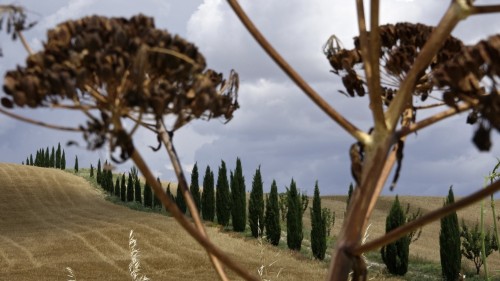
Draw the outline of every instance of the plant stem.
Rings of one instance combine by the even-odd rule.
[[[172,164],[175,172],[178,179],[178,191],[182,192],[185,199],[191,215],[200,234],[208,239],[204,226],[200,219],[199,212],[193,199],[190,191],[188,188],[186,179],[182,170],[181,164],[179,158],[173,145],[171,137],[167,131],[164,124],[158,121],[158,134],[160,135],[161,139],[165,146]],[[224,271],[222,266],[217,258],[207,250],[209,257],[221,280],[229,280],[227,276]]]
[[[489,280],[488,273],[487,259],[486,252],[485,240],[484,223],[484,198],[481,202],[480,213],[481,211],[480,221],[481,241],[481,257],[483,261],[485,273],[485,280],[487,281]],[[484,185],[485,187],[487,183],[487,178],[485,178]]]
[[[77,132],[81,132],[83,131],[79,128],[68,127],[51,124],[46,123],[39,121],[34,120],[26,117],[21,116],[3,109],[3,108],[0,107],[0,113],[4,114],[12,118],[28,123],[44,127],[51,129],[55,129],[65,131]]]
[[[249,32],[266,52],[275,62],[296,84],[318,107],[337,123],[357,140],[363,143],[369,142],[371,138],[370,136],[356,127],[334,109],[315,91],[312,88],[287,62],[283,58],[272,46],[256,27],[243,10],[236,0],[228,0],[229,5],[230,5],[235,13]]]
[[[450,214],[451,213],[466,207],[500,190],[500,179],[485,188],[442,208],[433,211],[415,220],[393,230],[387,233],[383,236],[366,243],[355,248],[352,253],[354,255],[360,255],[363,253],[371,251],[393,242],[410,232],[422,227],[429,223],[430,223]]]

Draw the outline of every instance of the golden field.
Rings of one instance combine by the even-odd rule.
[[[77,280],[131,280],[128,271],[130,259],[128,240],[130,230],[134,230],[139,246],[142,272],[153,280],[213,280],[217,279],[204,250],[178,226],[174,219],[157,213],[135,211],[105,200],[105,195],[82,178],[65,171],[12,164],[0,163],[0,280],[68,280],[66,267],[72,267]],[[279,277],[269,276],[271,280],[323,280],[327,270],[328,263],[314,261],[286,250],[259,244],[257,240],[221,231],[218,227],[207,227],[207,231],[213,242],[223,249],[246,268],[256,274],[259,266],[278,260],[269,270],[275,272],[281,270]],[[439,263],[439,221],[425,227],[419,240],[411,245],[410,255]],[[394,197],[381,197],[370,221],[369,239],[382,235],[385,230],[385,219]],[[443,198],[429,197],[401,196],[402,203],[410,202],[413,208],[421,208],[424,213],[442,206]],[[336,220],[333,234],[337,234],[342,223],[345,207],[345,196],[330,196],[323,198],[323,206],[336,211]],[[479,204],[458,212],[459,217],[472,224],[479,218]],[[496,252],[487,260],[491,270],[500,270],[500,256]],[[379,275],[380,268],[374,267],[373,280],[405,280]],[[488,200],[486,216],[487,225],[493,224]],[[310,228],[309,212],[305,212],[304,227]],[[238,280],[234,273],[228,272],[232,280]]]

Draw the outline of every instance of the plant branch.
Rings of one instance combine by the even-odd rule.
[[[471,7],[471,14],[475,15],[479,14],[496,13],[500,12],[500,5],[482,5],[480,6],[475,6]]]
[[[188,188],[186,179],[182,170],[180,161],[173,144],[171,135],[166,131],[166,127],[162,122],[158,121],[157,128],[162,141],[167,151],[175,172],[178,179],[178,191],[182,192],[190,213],[200,234],[208,240],[208,236],[207,235],[203,224],[199,215],[199,211],[197,208],[190,191]],[[217,258],[211,253],[207,250],[209,257],[221,280],[229,280],[224,271],[222,266]]]
[[[440,103],[428,104],[429,105],[414,106],[414,109],[419,110],[425,109],[429,109],[442,106],[446,104],[443,102],[438,102]]]
[[[65,131],[78,132],[82,132],[82,130],[78,128],[68,127],[56,125],[34,120],[23,116],[18,115],[14,113],[7,111],[0,107],[0,113],[4,114],[15,119],[28,123],[44,127],[51,129],[55,129]]]
[[[386,113],[386,119],[387,125],[390,130],[394,130],[402,112],[410,100],[419,75],[429,64],[441,47],[459,21],[467,17],[470,12],[469,7],[465,2],[465,0],[454,0],[451,4],[438,25],[431,34],[429,38],[420,52],[412,67],[403,81],[394,99],[391,103]]]
[[[381,237],[366,243],[355,248],[352,253],[354,255],[360,255],[363,253],[374,250],[393,242],[410,232],[420,228],[449,214],[477,202],[494,193],[500,190],[500,180],[498,180],[487,187],[451,204],[429,213],[415,220],[393,230]]]
[[[404,127],[396,133],[397,136],[402,137],[412,133],[420,130],[435,123],[459,113],[471,108],[472,104],[464,103],[459,105],[455,108],[450,108],[444,111],[431,116],[407,127]]]
[[[227,1],[243,24],[252,35],[254,38],[266,52],[275,62],[317,106],[344,129],[360,142],[367,143],[371,138],[370,136],[356,127],[334,109],[316,92],[312,88],[281,56],[271,45],[260,32],[246,14],[236,0],[229,0]]]
[[[16,31],[17,36],[19,37],[25,49],[28,53],[29,55],[33,55],[34,53],[32,49],[27,42],[27,41],[21,31]]]

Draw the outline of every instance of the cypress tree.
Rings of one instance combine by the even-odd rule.
[[[120,185],[121,187],[120,178],[121,177],[117,176],[114,188],[114,195],[119,198],[120,198]]]
[[[442,273],[443,280],[452,281],[458,280],[461,268],[461,250],[460,229],[458,219],[456,212],[454,212],[449,215],[441,219],[441,226],[439,239],[440,245],[440,254]],[[454,203],[454,195],[451,185],[449,191],[449,192],[444,204],[445,206]]]
[[[349,186],[347,201],[346,202],[346,208],[347,210],[351,199],[351,198],[353,191],[353,185],[351,182]]]
[[[151,208],[152,208],[152,192],[151,188],[147,182],[146,182],[144,186],[144,207]]]
[[[32,154],[30,154],[29,163],[29,165],[33,166],[34,164],[33,158]]]
[[[197,164],[196,162],[192,170],[191,177],[190,191],[194,202],[196,207],[199,213],[201,210],[201,202],[199,184],[198,180],[199,178]]]
[[[75,160],[74,169],[75,173],[78,173],[78,169],[79,171],[78,166],[78,158],[79,157],[75,156]]]
[[[287,214],[287,244],[289,249],[298,251],[301,249],[301,245],[303,237],[302,224],[302,205],[300,195],[297,190],[296,184],[292,178],[289,190],[287,196],[287,203],[288,207]]]
[[[410,239],[407,235],[394,242],[382,247],[381,252],[382,258],[387,267],[388,271],[393,274],[402,276],[405,275],[408,269],[408,263],[409,251]],[[399,200],[397,195],[386,220],[386,233],[406,223],[405,213],[401,206]]]
[[[93,178],[94,176],[94,169],[92,163],[90,166],[90,177]]]
[[[134,188],[135,194],[135,201],[139,203],[140,204],[142,204],[141,190],[141,186],[140,181],[137,175],[135,178],[135,184]]]
[[[273,180],[269,196],[268,195],[266,203],[265,224],[265,228],[267,239],[270,243],[277,246],[279,244],[281,233],[280,218],[279,209],[278,194],[276,182],[277,181]]]
[[[113,180],[113,175],[111,170],[109,170],[111,169],[107,170],[107,173],[108,177],[107,175],[108,186],[107,190],[110,195],[113,195],[114,191]]]
[[[162,204],[158,197],[153,192],[153,206],[155,209],[163,207],[162,206]],[[161,182],[158,176],[157,178],[157,182],[159,183],[160,187],[162,186]],[[185,214],[185,211],[184,212]]]
[[[101,162],[99,158],[98,162],[96,174],[96,180],[99,185],[101,181],[101,172],[102,174],[101,166]]]
[[[50,162],[50,157],[49,148],[47,147],[45,151],[44,158],[44,163],[43,167],[49,167],[50,165],[49,166]]]
[[[185,214],[187,209],[186,203],[184,197],[181,186],[179,184],[177,187],[176,199],[176,203],[181,212]]]
[[[61,161],[61,169],[64,170],[66,169],[66,165],[65,152],[63,148],[62,152]]]
[[[29,158],[27,156],[26,160],[25,164],[26,162],[26,165],[29,165]]]
[[[126,202],[126,182],[125,173],[123,173],[122,176],[120,190],[120,197],[123,202]]]
[[[50,153],[49,167],[54,168],[55,166],[55,151],[54,147],[52,147],[51,154]]]
[[[60,169],[61,167],[61,148],[60,143],[58,143],[58,147],[56,151],[55,164],[56,168]]]
[[[224,161],[221,161],[221,165],[218,170],[218,177],[216,187],[216,215],[218,224],[225,226],[229,224],[230,217],[231,203],[231,199],[229,191],[229,182],[228,184],[226,165]]]
[[[241,162],[239,158],[237,158],[235,171],[231,181],[232,207],[232,218],[233,230],[237,232],[243,232],[246,227],[246,191],[244,179]]]
[[[207,166],[203,181],[202,204],[202,216],[203,220],[210,221],[214,221],[215,217],[215,200],[214,181],[214,177],[213,173],[208,165]]]
[[[257,238],[258,236],[263,234],[264,224],[264,211],[263,188],[263,184],[260,169],[260,165],[254,175],[252,183],[252,189],[250,195],[248,212],[249,220],[249,224],[251,231],[253,237]]]
[[[130,202],[134,201],[134,188],[133,181],[133,177],[129,172],[128,176],[127,189],[127,194],[126,199],[127,197],[127,202]]]
[[[167,194],[172,200],[173,201],[175,202],[175,196],[172,194],[170,186],[170,183],[168,183],[167,190]]]
[[[320,194],[318,186],[318,182],[316,181],[314,192],[313,202],[313,206],[310,210],[311,214],[311,245],[313,256],[317,259],[322,260],[325,258],[326,246],[326,231],[325,218],[322,213],[321,202]]]

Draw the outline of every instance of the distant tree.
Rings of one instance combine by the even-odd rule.
[[[279,206],[281,217],[281,221],[284,222],[285,222],[287,213],[288,213],[288,189],[287,187],[287,191],[279,194]]]
[[[158,197],[153,192],[153,208],[158,209],[162,207],[162,204]],[[157,176],[157,181],[159,184],[161,188],[162,184],[159,178]],[[185,211],[184,212],[185,214]]]
[[[66,169],[66,161],[65,152],[63,148],[62,152],[61,161],[61,169],[64,170]]]
[[[47,146],[45,151],[44,158],[44,162],[43,167],[49,167],[50,165],[50,156],[49,149]]]
[[[317,180],[316,182],[314,192],[313,202],[313,206],[310,210],[311,226],[311,232],[310,236],[311,242],[311,247],[313,255],[316,259],[322,260],[325,258],[326,248],[326,216],[323,216],[323,211],[322,211],[320,194]]]
[[[265,226],[264,219],[264,208],[263,187],[263,183],[259,166],[254,175],[252,183],[252,188],[250,194],[249,205],[248,209],[249,225],[251,230],[252,236],[256,238],[260,235],[262,235]]]
[[[94,168],[92,164],[90,166],[90,177],[93,178],[94,176]]]
[[[172,200],[173,201],[175,202],[175,196],[172,194],[170,184],[171,186],[170,181],[167,186],[167,194]]]
[[[131,202],[134,201],[134,186],[133,181],[134,181],[133,177],[129,172],[128,176],[127,187],[127,194],[126,199],[127,197],[127,202]]]
[[[461,268],[461,250],[460,229],[458,219],[456,212],[454,212],[440,220],[441,224],[439,240],[440,244],[440,259],[443,279],[447,281],[454,281],[458,279]],[[444,206],[449,205],[455,202],[452,187],[450,186],[449,192],[444,204]]]
[[[135,186],[134,184],[135,197],[135,201],[139,203],[140,204],[142,204],[141,187],[140,181],[137,175],[136,175],[134,180]]]
[[[102,174],[101,166],[101,162],[99,158],[98,161],[96,175],[96,180],[98,184],[100,184],[101,178],[101,172]]]
[[[214,175],[209,166],[207,166],[203,180],[203,189],[201,201],[202,201],[202,216],[203,220],[210,221],[214,221],[215,217],[215,200],[214,179]]]
[[[266,204],[265,209],[266,207],[265,218],[265,228],[267,240],[272,244],[277,246],[279,243],[281,235],[280,216],[280,211],[278,199],[278,194],[276,182],[277,181],[273,180],[270,191],[268,198],[267,196]]]
[[[33,158],[32,154],[30,154],[29,163],[29,165],[33,166],[34,164]]]
[[[309,199],[307,195],[308,194],[302,193],[300,197],[301,201],[302,210],[302,214],[306,211],[309,203]]]
[[[108,184],[107,190],[110,195],[113,195],[114,191],[113,180],[113,175],[111,169],[108,169],[107,172],[107,186]]]
[[[26,160],[25,164],[26,162],[26,165],[30,165],[29,162],[29,158],[27,156]]]
[[[245,181],[242,170],[241,159],[237,158],[235,171],[234,174],[233,179],[231,182],[232,206],[232,213],[231,211],[232,218],[233,230],[237,232],[243,232],[246,227],[246,192]]]
[[[116,181],[114,187],[114,195],[119,198],[120,198],[120,187],[121,185],[120,180],[120,176],[117,176]]]
[[[199,185],[199,177],[197,163],[195,163],[191,173],[191,179],[190,190],[193,200],[198,211],[199,212],[201,212],[201,201]]]
[[[61,151],[61,147],[59,142],[58,145],[56,152],[55,163],[55,167],[59,169],[61,168],[61,158],[62,156]]]
[[[476,269],[476,273],[479,274],[480,273],[480,269],[484,263],[481,252],[482,246],[481,232],[478,225],[477,221],[472,229],[469,229],[462,218],[461,228],[462,246],[461,252],[464,257],[474,262]],[[494,234],[490,234],[489,228],[485,234],[484,232],[485,256],[488,257],[494,250],[498,250],[498,246]]]
[[[409,246],[411,241],[409,236],[405,236],[394,242],[382,247],[381,252],[382,258],[387,267],[388,271],[393,274],[402,276],[406,274],[408,268]],[[386,233],[406,223],[406,219],[405,214],[401,206],[397,195],[396,198],[391,208],[388,216],[386,219]]]
[[[74,169],[75,173],[78,173],[78,169],[79,171],[78,166],[78,158],[79,157],[75,156],[75,160]]]
[[[187,210],[187,206],[184,197],[184,193],[183,195],[182,189],[180,185],[177,186],[176,199],[176,203],[181,212],[185,214]]]
[[[150,185],[146,182],[144,186],[144,207],[151,208],[152,208],[152,191]]]
[[[300,195],[297,189],[296,184],[292,178],[287,197],[288,212],[287,213],[287,244],[289,249],[299,251],[301,248],[301,244],[303,239],[302,216],[302,204],[301,200]]]
[[[334,226],[335,222],[335,213],[334,211],[330,211],[330,209],[326,208],[322,208],[322,217],[323,217],[325,221],[326,233],[326,237],[329,237],[331,234],[331,230]]]
[[[49,163],[49,167],[54,168],[55,166],[55,150],[53,146],[52,145],[52,149],[50,155]]]
[[[346,208],[347,210],[351,199],[351,198],[353,191],[353,185],[354,184],[350,183],[348,192],[348,196],[346,202]]]
[[[127,199],[126,194],[126,180],[125,173],[123,173],[122,176],[120,190],[120,197],[123,202],[126,202]]]
[[[216,187],[216,215],[218,224],[224,226],[228,226],[231,214],[231,197],[229,191],[229,185],[227,177],[227,171],[225,162],[221,160],[221,165],[218,170],[218,177]]]

